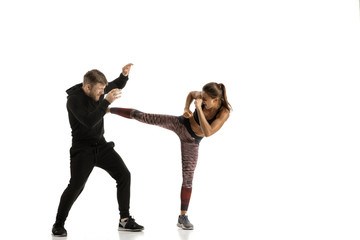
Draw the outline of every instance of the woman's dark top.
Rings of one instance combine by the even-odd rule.
[[[188,118],[184,118],[184,124],[186,127],[191,136],[198,140],[200,140],[204,137],[200,137],[195,134],[192,129],[191,126],[190,122]],[[195,110],[193,114],[194,118],[194,119],[198,125],[200,125],[198,113],[196,109]],[[216,118],[220,111],[222,107],[220,107],[217,111],[215,115],[212,119],[208,120],[207,120],[210,125]],[[205,105],[202,105],[202,109],[203,109]]]

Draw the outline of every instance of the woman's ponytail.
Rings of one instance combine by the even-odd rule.
[[[226,88],[224,84],[222,83],[217,84],[219,85],[219,87],[222,91],[222,98],[221,96],[222,105],[230,111],[232,110],[232,108],[227,99],[226,90]]]

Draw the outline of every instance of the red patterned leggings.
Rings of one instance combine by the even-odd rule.
[[[191,136],[184,124],[185,118],[182,116],[178,117],[174,116],[157,114],[150,114],[141,112],[135,109],[119,108],[110,108],[110,112],[127,118],[135,119],[141,122],[162,127],[172,131],[176,133],[180,139],[181,143],[182,165],[182,173],[183,179],[181,191],[181,210],[187,211],[189,203],[191,197],[192,187],[192,182],[198,158],[199,141]]]

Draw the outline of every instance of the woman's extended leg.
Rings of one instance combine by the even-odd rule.
[[[173,131],[179,135],[180,134],[181,126],[182,125],[179,120],[178,117],[169,115],[155,114],[144,113],[135,109],[127,108],[110,108],[110,112],[117,115],[127,118],[134,119],[139,121],[145,123],[162,127]]]

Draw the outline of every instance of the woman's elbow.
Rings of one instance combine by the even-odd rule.
[[[205,137],[209,137],[215,133],[208,131],[210,132],[205,132],[204,135]]]

